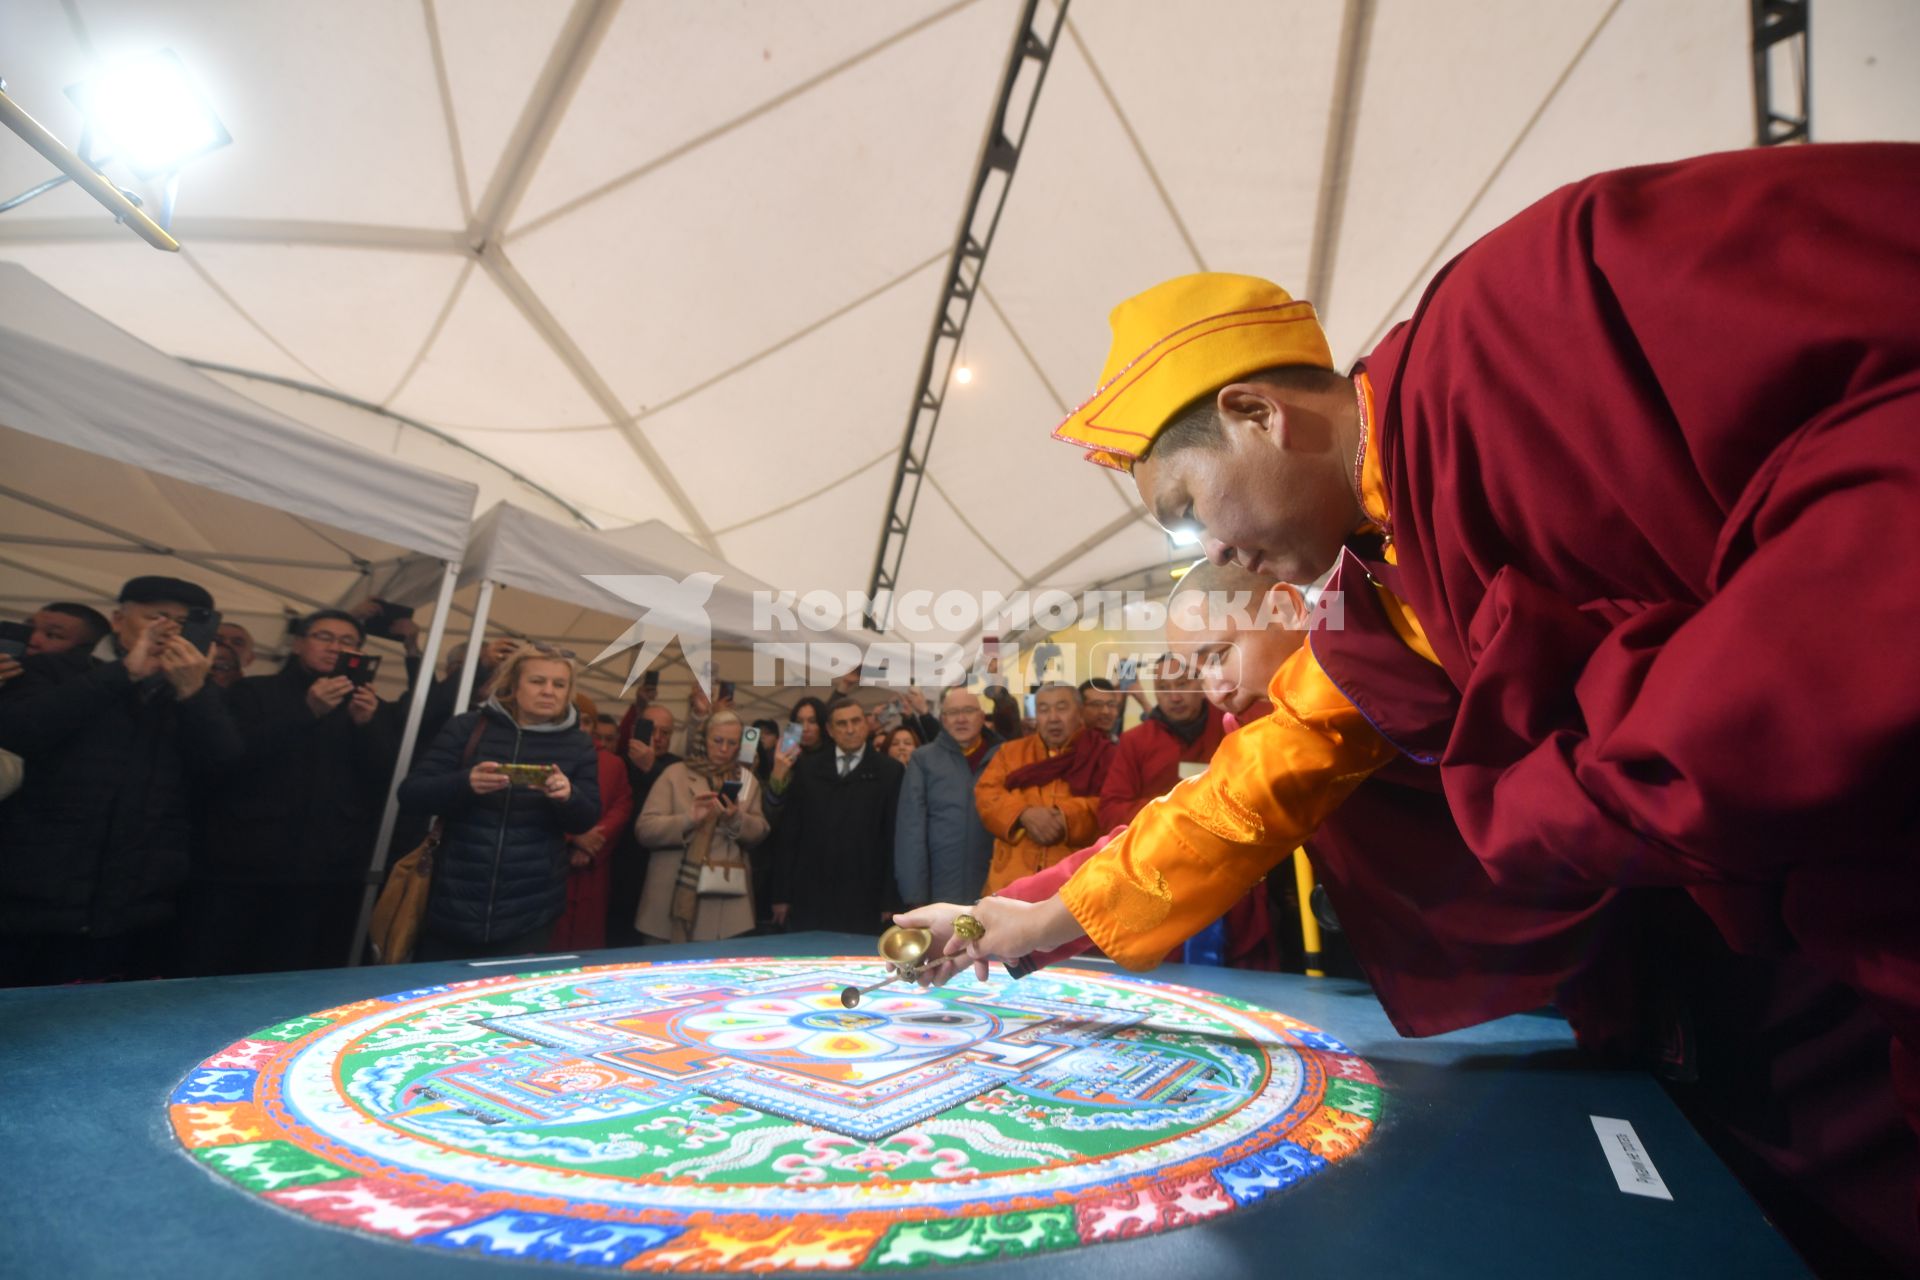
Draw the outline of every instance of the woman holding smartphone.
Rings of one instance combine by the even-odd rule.
[[[596,751],[572,700],[575,666],[570,654],[531,642],[510,653],[495,670],[482,709],[453,717],[399,788],[402,807],[441,816],[445,828],[436,852],[425,918],[414,958],[420,960],[508,956],[545,950],[566,903],[567,836],[588,832],[602,817]]]
[[[743,725],[736,712],[722,708],[705,722],[705,759],[683,761],[670,767],[656,782],[635,825],[636,837],[650,856],[635,926],[648,942],[712,941],[752,932],[755,916],[748,851],[765,839],[769,829],[762,808],[761,785],[751,769],[738,760]]]

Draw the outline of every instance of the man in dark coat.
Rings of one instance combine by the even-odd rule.
[[[0,811],[0,986],[161,975],[171,970],[175,899],[188,874],[190,850],[190,775],[215,776],[239,757],[242,742],[217,690],[208,687],[209,658],[180,634],[190,614],[213,605],[207,592],[194,583],[163,577],[140,577],[127,582],[112,618],[111,657],[29,664],[0,702],[0,748],[19,754],[26,763],[25,783]]]
[[[865,710],[852,698],[841,694],[828,704],[826,721],[833,749],[802,754],[779,801],[778,852],[772,879],[773,920],[793,931],[819,930],[876,935],[889,921],[889,910],[898,900],[893,884],[892,853],[903,767],[884,753],[869,749]]]
[[[246,678],[227,693],[229,707],[246,745],[246,755],[209,796],[208,829],[196,862],[186,947],[197,973],[261,972],[338,966],[347,958],[385,793],[396,760],[400,727],[395,705],[380,702],[371,685],[333,674],[339,655],[358,651],[364,639],[360,622],[350,613],[327,610],[296,623],[290,642],[291,655],[279,673]]]

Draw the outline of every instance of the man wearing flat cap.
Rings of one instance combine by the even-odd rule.
[[[25,783],[0,811],[0,986],[162,976],[171,971],[176,898],[189,870],[192,780],[216,774],[239,758],[241,739],[218,691],[208,684],[209,657],[181,634],[191,611],[211,609],[212,599],[197,583],[149,575],[127,581],[111,618],[112,634],[85,666],[29,669],[0,704],[0,747],[24,758]]]
[[[1531,896],[1538,913],[1486,912],[1486,939],[1527,947],[1554,938],[1563,963],[1471,970],[1414,930],[1359,957],[1401,1029],[1425,1035],[1554,1000],[1588,1045],[1664,1046],[1710,1118],[1724,1122],[1754,1179],[1792,1178],[1787,1203],[1894,1268],[1920,1270],[1913,1192],[1920,1110],[1920,644],[1920,217],[1920,146],[1871,144],[1732,153],[1601,175],[1560,189],[1477,242],[1438,273],[1414,312],[1348,373],[1337,372],[1312,306],[1254,277],[1211,274],[1172,279],[1120,305],[1100,386],[1054,433],[1131,478],[1158,521],[1199,536],[1210,558],[1303,584],[1323,576],[1342,605],[1273,679],[1273,714],[1227,737],[1206,774],[1182,784],[1034,906],[981,903],[976,955],[1018,955],[1088,936],[1124,966],[1145,968],[1215,916],[1306,838],[1370,875],[1327,875],[1342,921],[1358,920],[1397,894],[1469,910],[1490,884]],[[1375,778],[1432,794],[1430,858],[1414,858],[1420,823],[1371,830]],[[1835,1069],[1796,1093],[1788,1051],[1830,1031],[1864,1067],[1856,1089]]]

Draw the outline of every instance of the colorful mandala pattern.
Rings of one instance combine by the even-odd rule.
[[[839,989],[880,977],[878,960],[751,959],[607,966],[432,987],[330,1009],[255,1032],[202,1062],[172,1094],[171,1123],[190,1155],[210,1172],[301,1216],[420,1246],[638,1270],[897,1269],[1009,1257],[1169,1230],[1247,1206],[1357,1152],[1379,1121],[1382,1094],[1372,1069],[1332,1037],[1269,1010],[1182,987],[1072,969],[925,992],[881,990],[852,1012],[839,1006]]]

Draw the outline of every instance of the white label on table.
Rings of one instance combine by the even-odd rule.
[[[1597,1116],[1589,1116],[1609,1165],[1621,1192],[1671,1201],[1673,1197],[1651,1160],[1631,1124],[1627,1120]]]

